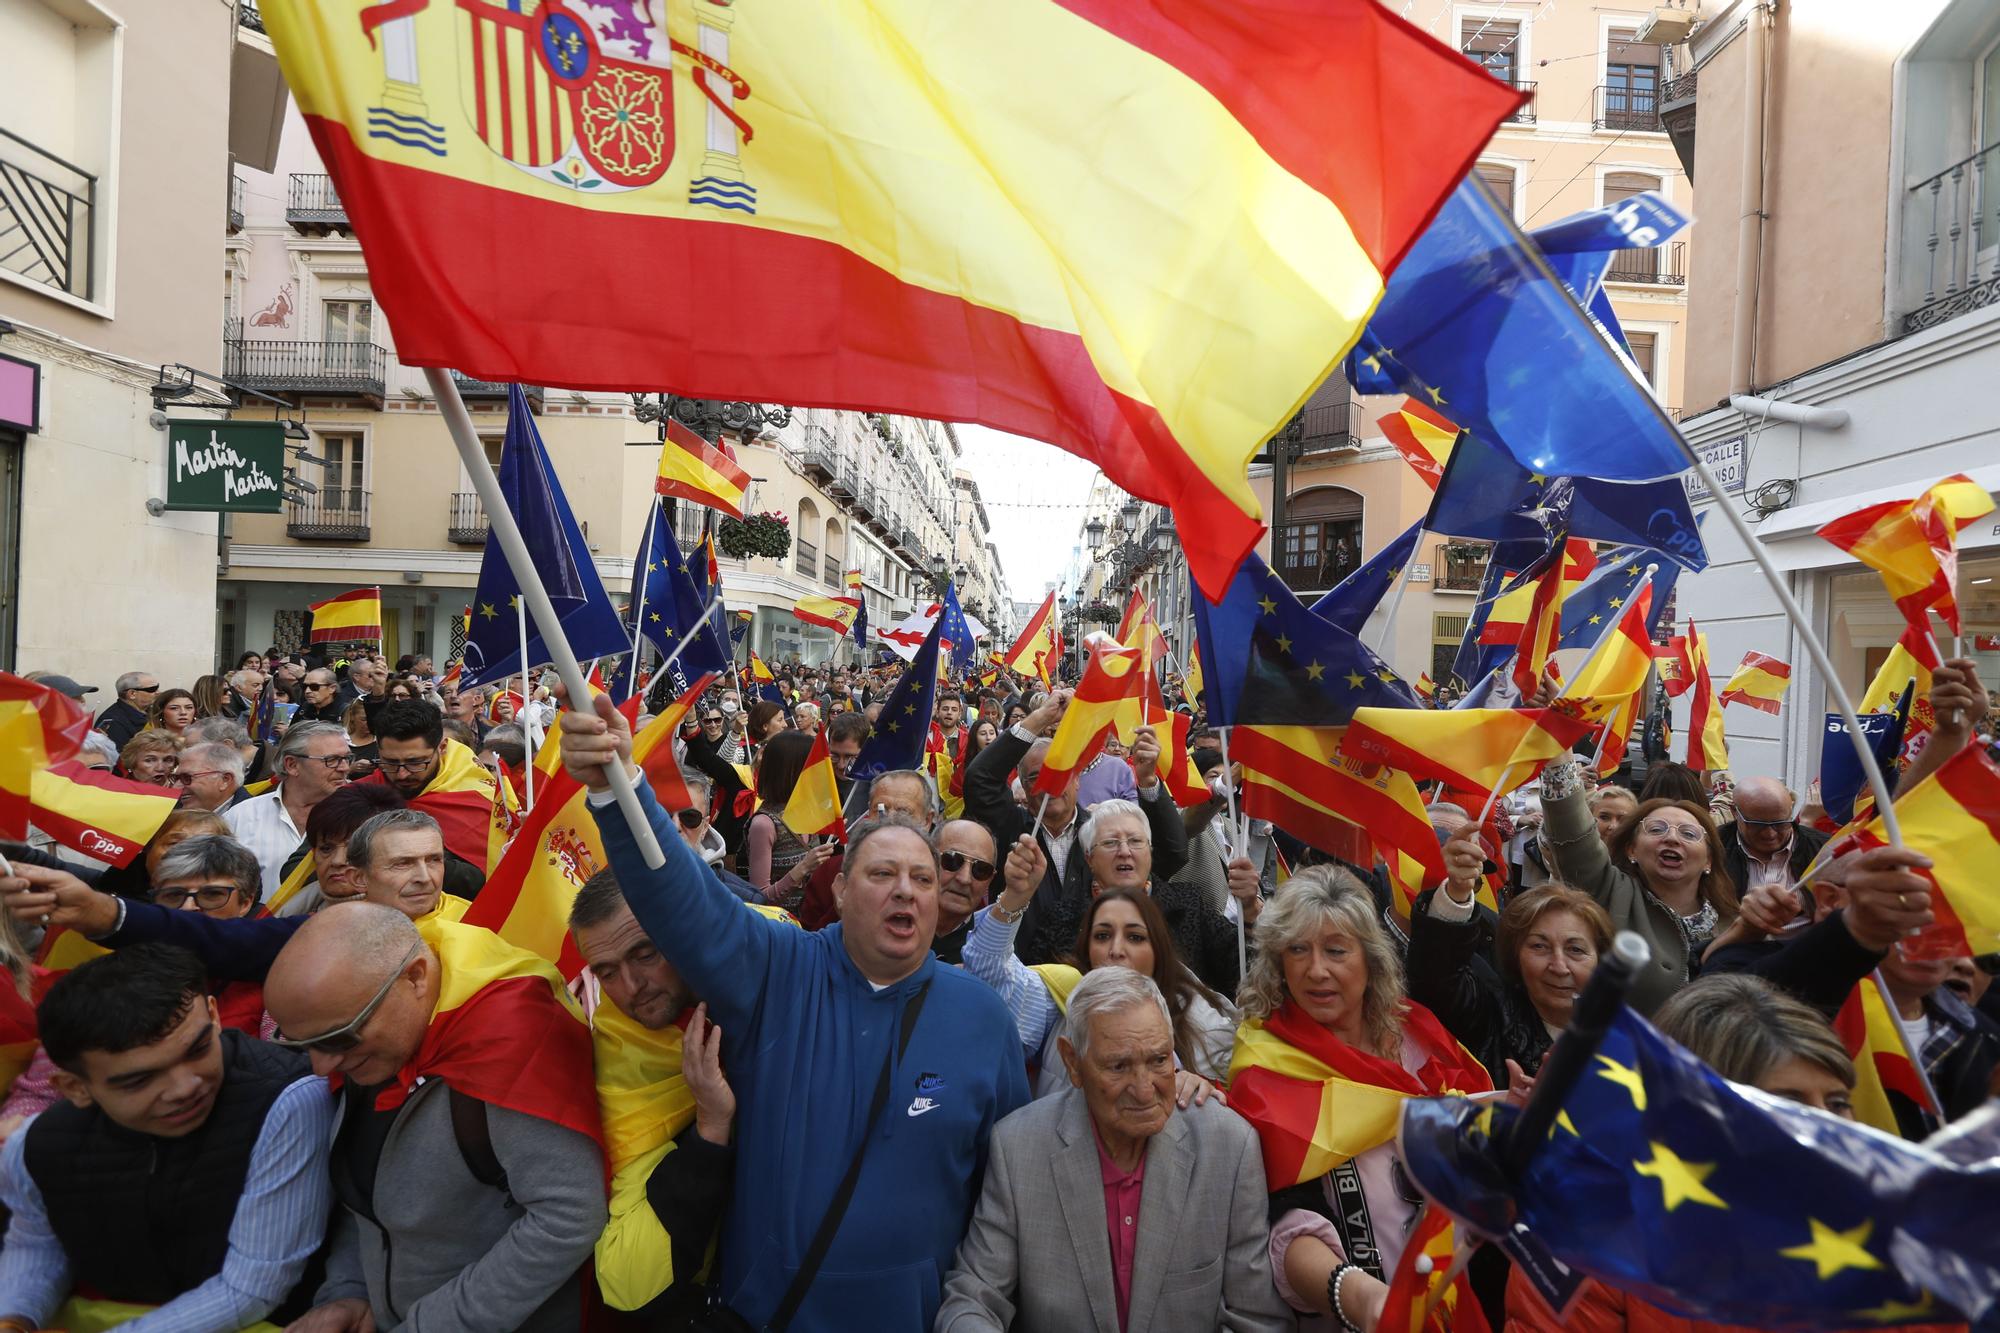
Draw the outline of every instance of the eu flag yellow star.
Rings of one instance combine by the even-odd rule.
[[[1601,623],[1602,617],[1593,613],[1588,619],[1587,623],[1591,625],[1596,625]]]
[[[1366,682],[1366,678],[1351,670],[1345,678],[1351,690],[1352,689],[1360,689]]]
[[[914,715],[918,709],[914,703],[906,704],[905,711],[905,715]]]
[[[1625,573],[1636,576],[1641,572],[1641,566],[1636,563],[1627,566]]]
[[[1559,1128],[1566,1131],[1574,1137],[1581,1137],[1567,1110],[1559,1110],[1555,1121],[1551,1126],[1547,1136],[1552,1140]]]
[[[1317,681],[1321,680],[1325,670],[1324,666],[1315,660],[1307,665],[1307,673],[1310,680]]]
[[[649,574],[657,571],[659,567],[657,561],[649,561],[647,567],[647,571]]]
[[[498,612],[494,605],[486,603],[481,603],[479,610],[482,617],[488,619],[497,618]]]
[[[508,604],[511,609],[517,609],[520,605],[520,596],[517,594],[509,598]]]
[[[1287,636],[1281,634],[1276,641],[1277,646],[1281,652],[1286,653],[1290,652],[1292,644],[1292,640]]]
[[[894,733],[899,730],[900,724],[896,721],[892,720],[886,724],[885,730],[890,733]]]
[[[1885,1265],[1865,1248],[1874,1224],[1870,1219],[1847,1231],[1838,1231],[1815,1219],[1809,1218],[1810,1242],[1778,1251],[1780,1256],[1814,1263],[1817,1277],[1823,1281],[1847,1269],[1880,1270]]]
[[[1646,1093],[1643,1077],[1637,1069],[1619,1063],[1608,1056],[1600,1054],[1595,1057],[1604,1068],[1599,1071],[1600,1077],[1625,1087],[1632,1097],[1635,1109],[1643,1112],[1647,1107]]]
[[[1397,680],[1392,670],[1385,668],[1377,673],[1378,678],[1385,683],[1393,684]]]
[[[1258,604],[1265,615],[1275,615],[1277,604],[1270,597],[1266,597],[1259,600]]]
[[[1546,484],[1547,478],[1546,474],[1532,473],[1530,479],[1531,485],[1540,486]]]
[[[1381,356],[1387,353],[1387,348],[1383,353],[1366,355],[1362,360],[1362,364],[1372,373],[1379,373],[1381,369]]]
[[[1633,1161],[1635,1174],[1659,1180],[1663,1193],[1665,1211],[1673,1212],[1686,1201],[1726,1210],[1729,1206],[1706,1187],[1705,1181],[1716,1168],[1717,1163],[1690,1163],[1680,1158],[1673,1150],[1663,1143],[1651,1141],[1652,1157],[1646,1161]]]
[[[1608,606],[1613,609],[1623,608],[1624,600],[1621,598],[1613,598],[1608,600]]]
[[[658,623],[662,620],[660,614],[656,612],[651,612],[649,616],[650,621],[654,623]]]
[[[1445,400],[1441,390],[1433,386],[1425,386],[1425,392],[1430,398],[1434,406],[1441,406]]]

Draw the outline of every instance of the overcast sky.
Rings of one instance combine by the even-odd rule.
[[[963,459],[978,481],[1013,600],[1038,603],[1045,594],[1045,584],[1060,578],[1069,560],[1095,468],[1092,464],[1057,448],[976,425],[960,425],[955,428],[964,447]],[[1063,504],[1060,508],[1026,507]]]

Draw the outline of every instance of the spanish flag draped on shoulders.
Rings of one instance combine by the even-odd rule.
[[[473,750],[447,736],[441,746],[437,773],[409,805],[434,817],[441,826],[447,850],[474,865],[484,874],[489,874],[507,840],[507,823],[496,817],[496,805],[510,812],[518,802],[485,767],[479,764]],[[386,781],[379,772],[362,781],[379,782]]]

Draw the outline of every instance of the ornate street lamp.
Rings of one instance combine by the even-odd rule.
[[[792,410],[788,407],[747,402],[690,398],[664,393],[649,394],[635,393],[631,395],[635,418],[644,423],[659,423],[663,439],[667,418],[677,421],[712,443],[718,441],[723,432],[732,432],[744,438],[752,438],[766,428],[783,428],[790,423]]]

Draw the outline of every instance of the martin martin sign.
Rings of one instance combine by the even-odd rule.
[[[257,421],[176,420],[168,424],[168,472],[165,502],[167,510],[275,514],[282,511],[282,478],[284,474],[284,429],[281,423]]]

